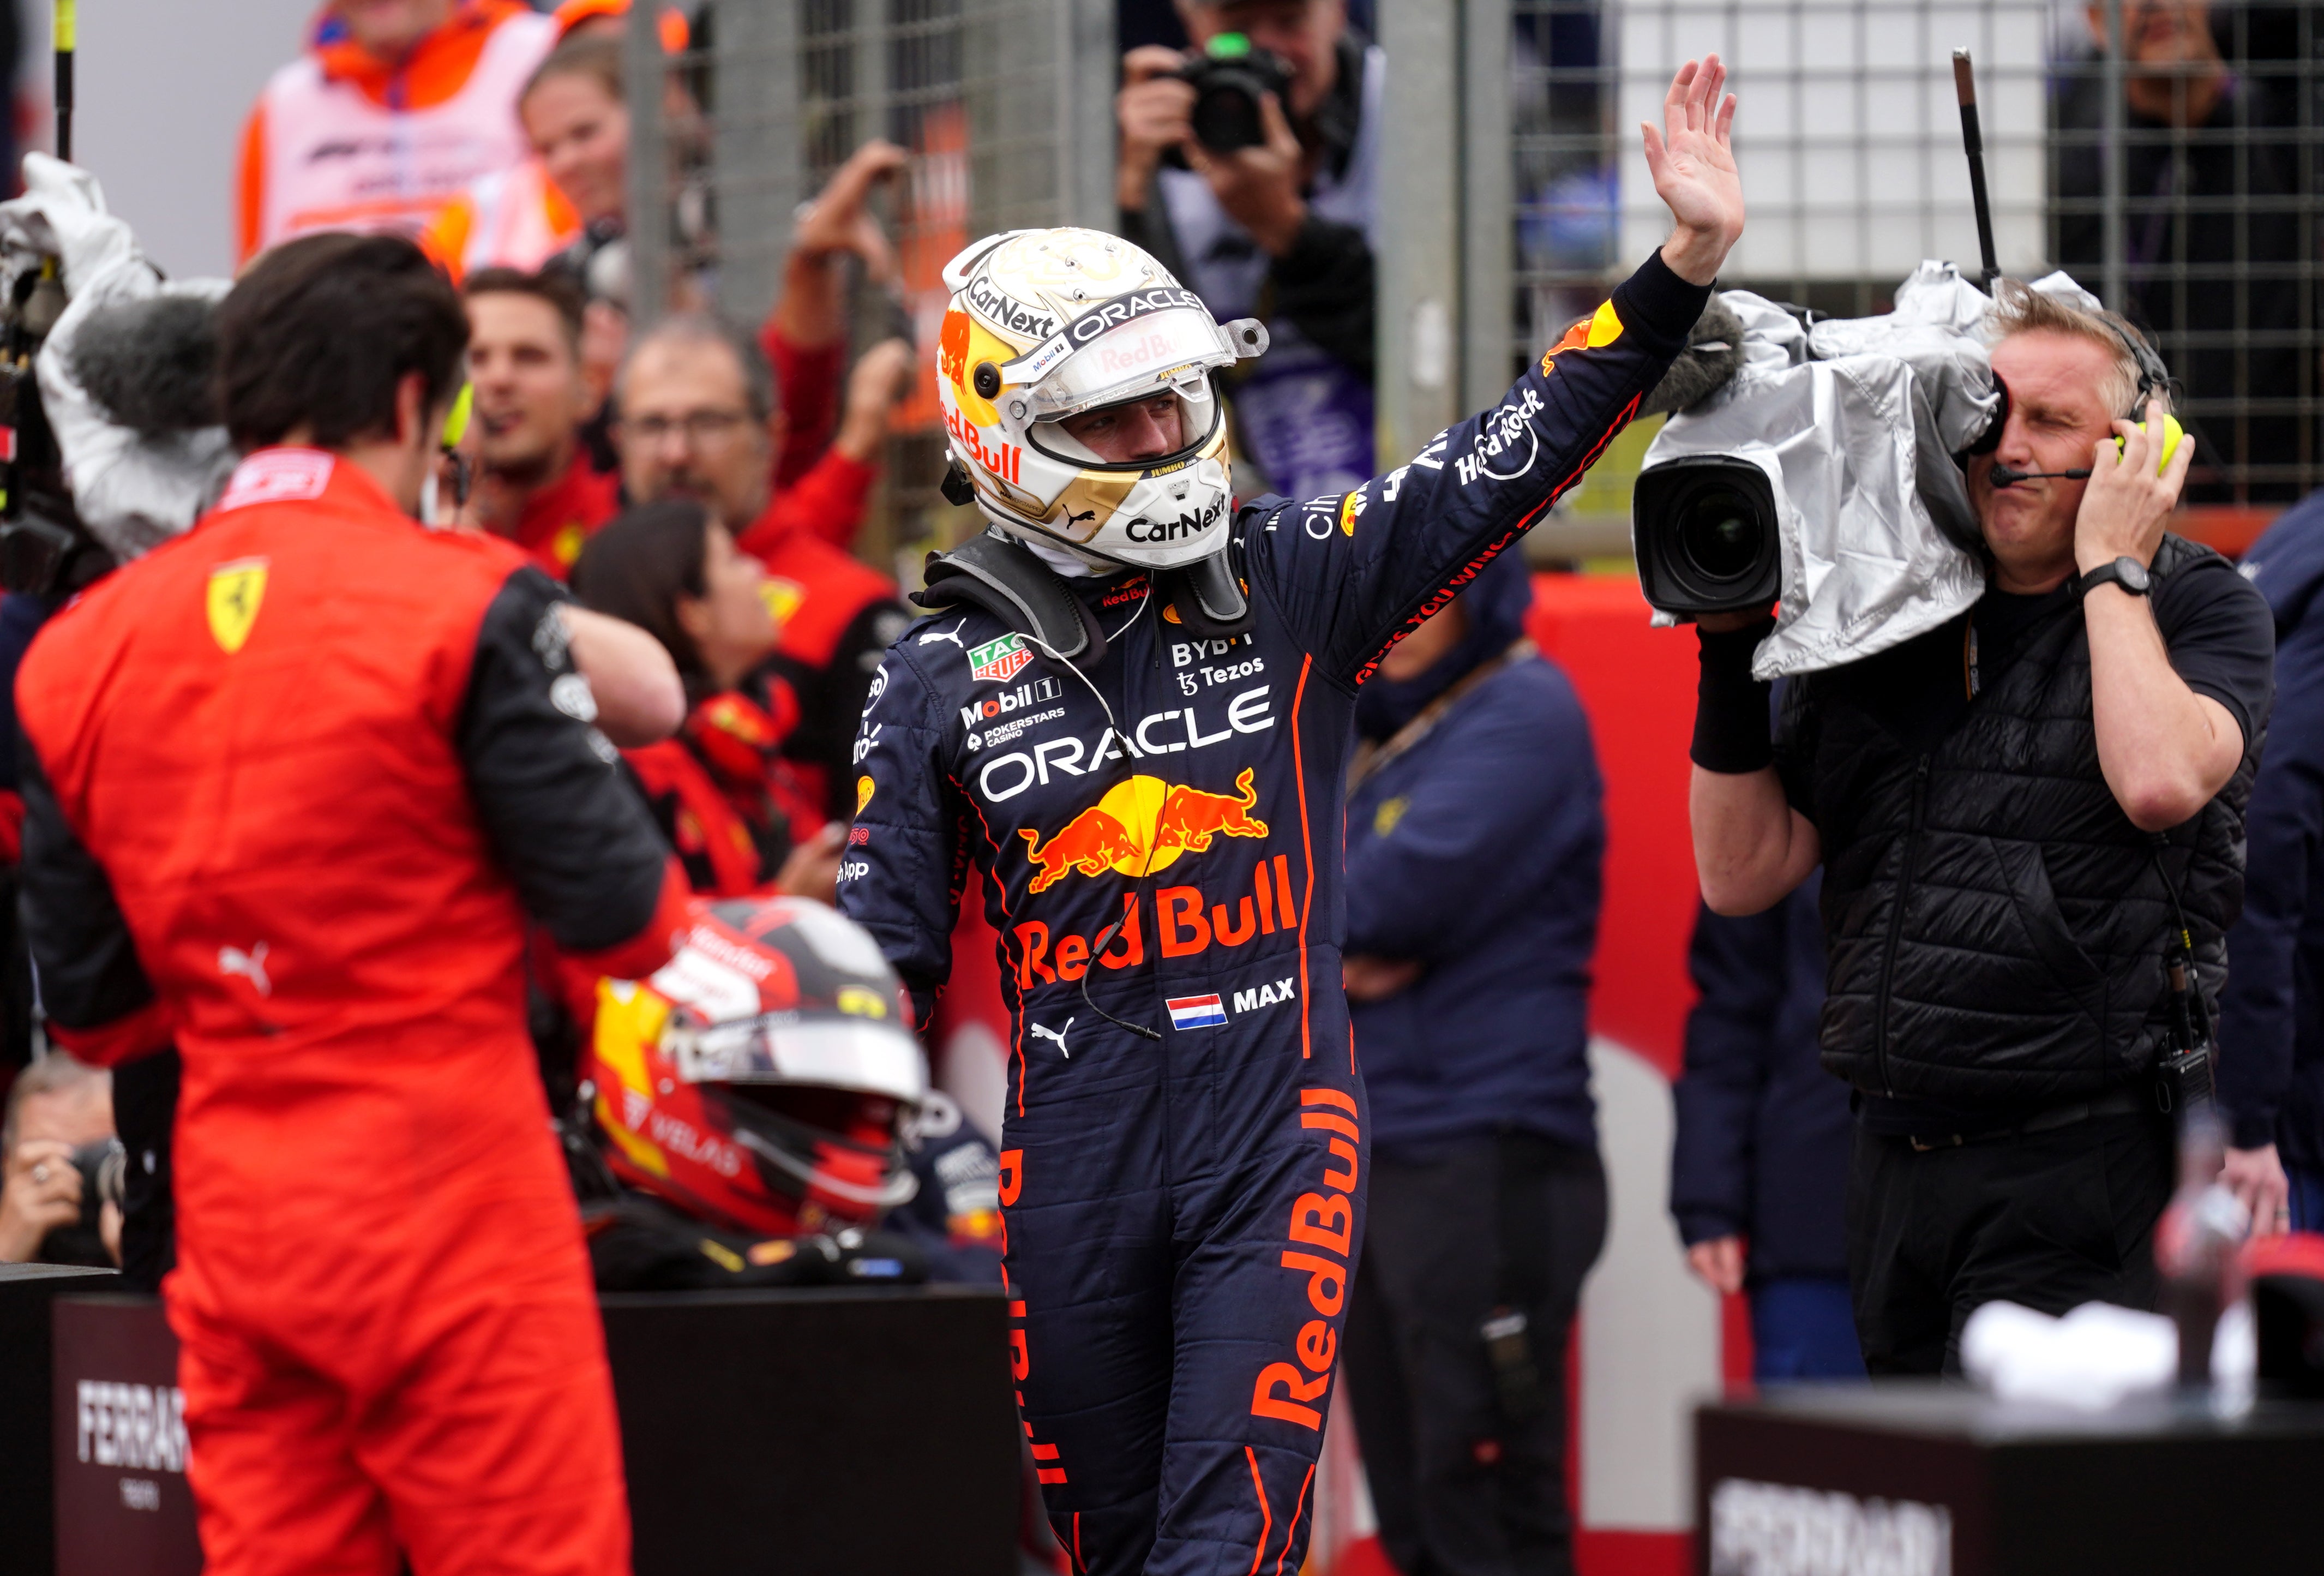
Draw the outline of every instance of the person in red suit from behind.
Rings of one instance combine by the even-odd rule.
[[[217,1576],[327,1571],[619,1576],[629,1570],[629,1527],[613,1396],[580,1229],[525,1029],[522,955],[526,916],[604,973],[638,978],[661,965],[686,924],[686,884],[618,770],[615,742],[642,743],[677,725],[683,701],[669,660],[642,632],[579,612],[513,545],[480,533],[430,529],[438,441],[468,332],[459,300],[413,244],[398,237],[323,235],[282,244],[255,263],[218,311],[219,380],[226,424],[245,456],[216,508],[187,534],[110,576],[47,624],[23,663],[25,924],[54,1037],[85,1060],[108,1064],[174,1041],[184,1059],[177,1130],[178,1267],[167,1279],[206,1567]]]

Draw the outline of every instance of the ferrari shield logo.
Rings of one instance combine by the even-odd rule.
[[[228,655],[238,651],[247,640],[259,612],[265,593],[269,560],[262,558],[224,563],[212,569],[208,586],[207,611],[209,628],[218,646]]]

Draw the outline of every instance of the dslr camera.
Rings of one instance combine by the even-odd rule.
[[[1190,116],[1194,137],[1210,153],[1226,154],[1267,142],[1260,102],[1264,94],[1274,93],[1280,101],[1286,99],[1293,74],[1287,63],[1273,52],[1257,47],[1241,32],[1225,32],[1212,38],[1204,53],[1187,61],[1174,75],[1194,86],[1196,95]]]

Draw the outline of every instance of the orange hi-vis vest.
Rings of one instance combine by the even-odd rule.
[[[513,167],[481,178],[439,211],[422,235],[421,244],[458,282],[467,275],[488,267],[508,267],[533,273],[582,234],[581,219],[537,158],[530,157]]]
[[[238,186],[238,256],[244,261],[264,248],[301,234],[327,229],[392,229],[415,235],[475,181],[518,167],[530,153],[515,110],[519,93],[557,39],[555,22],[510,0],[466,0],[446,24],[420,42],[402,62],[390,67],[346,41],[324,43],[273,74],[245,125]]]

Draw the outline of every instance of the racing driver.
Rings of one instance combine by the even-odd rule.
[[[994,530],[930,562],[921,604],[937,610],[888,650],[857,741],[856,818],[840,881],[841,907],[880,940],[924,1022],[947,972],[955,909],[969,863],[982,869],[1012,1022],[1000,1191],[1017,1394],[1054,1528],[1078,1571],[1168,1573],[1298,1570],[1363,1211],[1366,1110],[1341,982],[1342,789],[1356,692],[1385,653],[1537,520],[1626,424],[1685,340],[1745,215],[1728,137],[1734,107],[1717,57],[1679,70],[1645,155],[1675,225],[1666,243],[1488,411],[1438,434],[1409,464],[1342,497],[1232,504],[1213,370],[1264,350],[1265,329],[1247,319],[1222,326],[1143,252],[1085,229],[1017,232],[973,245],[950,263],[937,373],[954,464],[947,495],[975,503]]]
[[[468,327],[458,297],[409,240],[327,233],[277,245],[247,271],[217,312],[220,403],[243,458],[215,508],[185,534],[110,575],[45,625],[22,665],[24,923],[52,1033],[80,1057],[104,1065],[176,1042],[184,1064],[176,1130],[178,1267],[163,1285],[179,1356],[201,1544],[212,1576],[494,1572],[613,1576],[629,1571],[629,1527],[613,1395],[582,1236],[525,1026],[525,916],[602,973],[641,979],[659,967],[687,923],[686,887],[593,719],[632,745],[676,727],[683,699],[669,659],[642,631],[561,605],[561,591],[506,540],[423,526]]]

